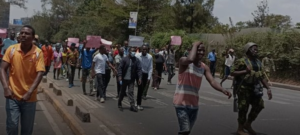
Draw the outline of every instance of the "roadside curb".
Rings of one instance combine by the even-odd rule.
[[[122,133],[117,127],[117,129],[107,122],[100,119],[95,115],[91,112],[89,108],[86,108],[80,100],[75,100],[71,97],[69,92],[65,91],[62,87],[62,90],[60,84],[59,84],[53,80],[51,78],[47,77],[45,82],[40,84],[39,89],[41,89],[41,91],[45,91],[44,93],[46,98],[53,106],[63,119],[70,128],[72,132],[76,135],[80,135],[95,134],[95,133],[96,132],[101,134],[114,135],[119,134],[117,135],[122,135]],[[77,115],[82,113],[83,114],[88,114],[89,116],[89,121],[82,121],[81,117]],[[100,125],[100,128],[96,131],[92,131],[94,132],[94,133],[90,133],[90,129],[93,128],[98,128]],[[73,101],[72,106],[68,104],[68,100],[66,99],[70,99]],[[67,110],[69,109],[64,107],[71,107],[74,111],[74,115],[72,115],[73,111]],[[96,124],[95,126],[87,125],[88,124]],[[57,91],[60,91],[60,94],[57,94]],[[87,115],[82,115],[82,116],[86,116]]]
[[[67,110],[63,108],[60,102],[55,98],[54,97],[52,93],[51,95],[49,88],[45,88],[45,85],[40,86],[41,88],[45,95],[45,96],[47,99],[53,106],[63,119],[69,127],[74,134],[77,135],[86,135],[83,129],[80,125],[70,114]],[[47,85],[49,83],[43,83]]]
[[[270,87],[274,87],[287,89],[296,91],[300,91],[300,86],[292,85],[285,84],[281,83],[272,82],[272,86]],[[219,78],[221,76],[218,74],[214,74],[216,75],[214,76]],[[232,80],[232,79],[231,75],[229,78],[228,76],[228,80]],[[175,68],[176,71],[178,71],[178,68]]]

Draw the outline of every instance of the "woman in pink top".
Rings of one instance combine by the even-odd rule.
[[[214,80],[211,74],[208,66],[201,62],[201,60],[205,53],[205,46],[200,42],[195,42],[191,51],[188,57],[182,57],[179,61],[179,71],[178,80],[174,97],[173,101],[178,119],[180,130],[177,134],[184,135],[189,135],[194,124],[197,118],[198,109],[199,95],[198,91],[200,90],[202,78],[204,75],[208,81],[213,88],[221,92],[226,95],[230,98],[231,97],[231,93],[222,88],[219,83]]]
[[[54,62],[54,79],[56,79],[58,80],[59,78],[60,71],[62,64],[62,52],[60,52],[60,45],[56,45],[55,49],[56,49],[53,53],[53,59],[52,59]],[[56,77],[56,72],[57,74],[57,78]]]

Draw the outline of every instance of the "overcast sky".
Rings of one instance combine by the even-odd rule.
[[[250,20],[253,18],[251,14],[257,7],[257,4],[262,0],[215,0],[214,15],[218,17],[220,22],[225,23],[229,23],[229,17],[231,17],[234,23],[234,24],[239,21],[245,21]],[[270,13],[280,14],[284,15],[288,15],[292,17],[292,21],[293,23],[300,22],[300,17],[297,16],[298,13],[300,13],[300,0],[268,0],[269,5]],[[13,6],[11,8],[10,21],[11,23],[13,19],[18,19],[22,17],[31,17],[35,12],[36,11],[40,11],[41,9],[41,4],[40,0],[28,0],[29,2],[25,5],[29,8],[26,10],[20,9],[19,7]]]

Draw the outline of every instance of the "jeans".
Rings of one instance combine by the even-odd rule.
[[[90,93],[92,93],[93,89],[93,81],[91,77],[90,76],[90,71],[92,70],[88,69],[82,69],[82,86],[84,94],[86,91],[86,82],[89,81],[90,85]]]
[[[126,92],[127,86],[128,88],[128,90],[127,95],[131,106],[134,106],[135,105],[134,96],[134,81],[132,80],[122,80],[121,90],[119,99],[118,100],[118,105],[121,105],[122,102]]]
[[[34,124],[35,115],[36,107],[36,102],[24,102],[13,99],[6,99],[6,111],[7,115],[6,126],[7,135],[18,135],[18,133],[19,119],[21,118],[20,123],[21,121],[21,135],[32,135]]]
[[[99,97],[100,95],[100,98],[106,98],[106,93],[104,84],[105,80],[104,74],[99,73],[96,75],[97,79],[97,95],[95,96]]]
[[[216,65],[216,61],[210,61],[210,70],[213,77],[215,77],[215,71]]]
[[[105,73],[105,77],[103,78],[105,78],[104,83],[104,91],[106,91],[111,78],[111,70],[110,69],[106,69]]]
[[[50,69],[50,66],[45,66],[45,71],[43,75],[43,76],[47,76],[48,73]]]
[[[148,81],[148,73],[142,73],[141,85],[138,85],[137,101],[137,105],[141,105],[142,101],[142,98],[144,90],[146,90],[146,88]]]
[[[186,135],[190,134],[191,131],[197,118],[198,110],[199,109],[194,109],[186,107],[182,108],[176,107],[176,112],[179,124],[180,130],[178,133],[180,135]]]
[[[167,64],[168,72],[168,82],[171,82],[171,80],[174,76],[175,75],[174,70],[174,64]]]
[[[68,66],[70,67],[69,74],[69,84],[74,84],[74,79],[76,67],[74,66]]]

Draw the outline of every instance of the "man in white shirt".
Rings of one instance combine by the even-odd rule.
[[[225,65],[225,72],[224,77],[220,83],[221,87],[222,85],[222,83],[227,79],[230,74],[230,70],[232,66],[233,65],[235,60],[234,51],[233,49],[229,49],[228,53],[230,53],[226,56]]]
[[[147,53],[148,51],[148,46],[144,45],[141,48],[141,53],[136,54],[136,56],[139,60],[142,68],[142,77],[141,79],[142,83],[138,86],[137,103],[138,107],[136,107],[140,110],[143,110],[143,107],[141,107],[142,98],[143,90],[145,90],[145,88],[150,81],[152,75],[153,69],[153,63],[152,59],[153,59],[151,55]]]
[[[97,79],[97,92],[95,100],[98,100],[100,95],[100,102],[103,103],[105,102],[106,94],[104,83],[105,81],[105,76],[104,78],[105,72],[105,65],[108,64],[110,68],[114,71],[114,73],[115,75],[117,71],[116,70],[113,66],[108,60],[108,57],[104,54],[106,53],[106,49],[104,45],[101,45],[99,49],[99,51],[100,53],[95,56],[93,60],[92,69],[92,76],[94,79],[96,75]]]

